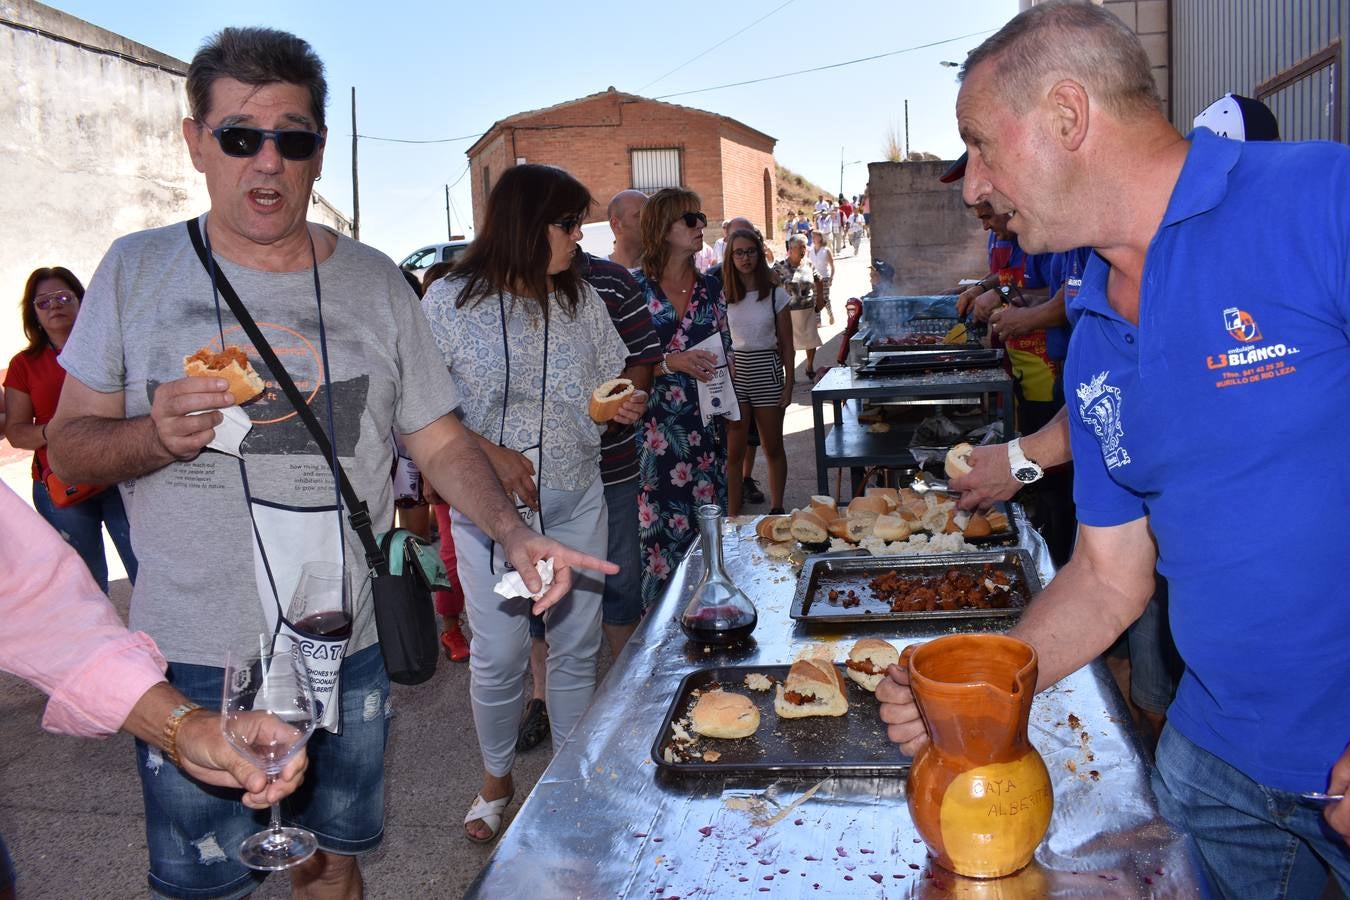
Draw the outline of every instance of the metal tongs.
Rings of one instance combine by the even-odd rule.
[[[935,476],[925,471],[920,471],[915,474],[910,488],[920,495],[929,492],[958,493],[951,488],[948,483],[940,480]]]

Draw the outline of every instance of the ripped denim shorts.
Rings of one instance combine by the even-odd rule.
[[[384,748],[388,733],[389,683],[378,644],[349,656],[342,665],[343,734],[339,735],[317,730],[307,745],[309,764],[302,787],[282,803],[282,821],[312,830],[322,850],[350,856],[375,848],[382,839],[384,803]],[[268,812],[250,810],[239,803],[240,791],[208,787],[189,778],[161,756],[160,751],[137,740],[137,762],[143,790],[149,862],[149,883],[154,896],[170,898],[240,898],[256,890],[268,873],[252,871],[237,861],[237,850],[243,839],[267,826]],[[223,669],[175,663],[168,668],[168,680],[189,699],[209,709],[220,709]]]

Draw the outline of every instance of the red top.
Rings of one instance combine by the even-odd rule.
[[[31,398],[35,423],[40,426],[49,422],[54,417],[66,373],[58,362],[55,350],[48,345],[34,355],[22,351],[12,358],[4,382],[4,387],[24,392]],[[46,446],[36,450],[35,480],[48,470]]]

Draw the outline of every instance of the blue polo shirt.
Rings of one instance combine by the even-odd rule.
[[[1329,143],[1241,143],[1198,129],[1162,222],[1146,251],[1137,328],[1115,313],[1106,300],[1107,263],[1093,255],[1085,271],[1065,373],[1074,463],[1077,516],[1087,526],[1114,526],[1148,516],[1169,588],[1171,628],[1186,668],[1168,718],[1186,737],[1261,783],[1288,791],[1324,790],[1331,767],[1350,743],[1350,579],[1347,575],[1347,514],[1350,510],[1350,187],[1350,147]]]

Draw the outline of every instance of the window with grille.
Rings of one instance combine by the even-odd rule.
[[[676,148],[630,150],[633,188],[651,194],[663,188],[682,186],[680,164],[680,150]]]

